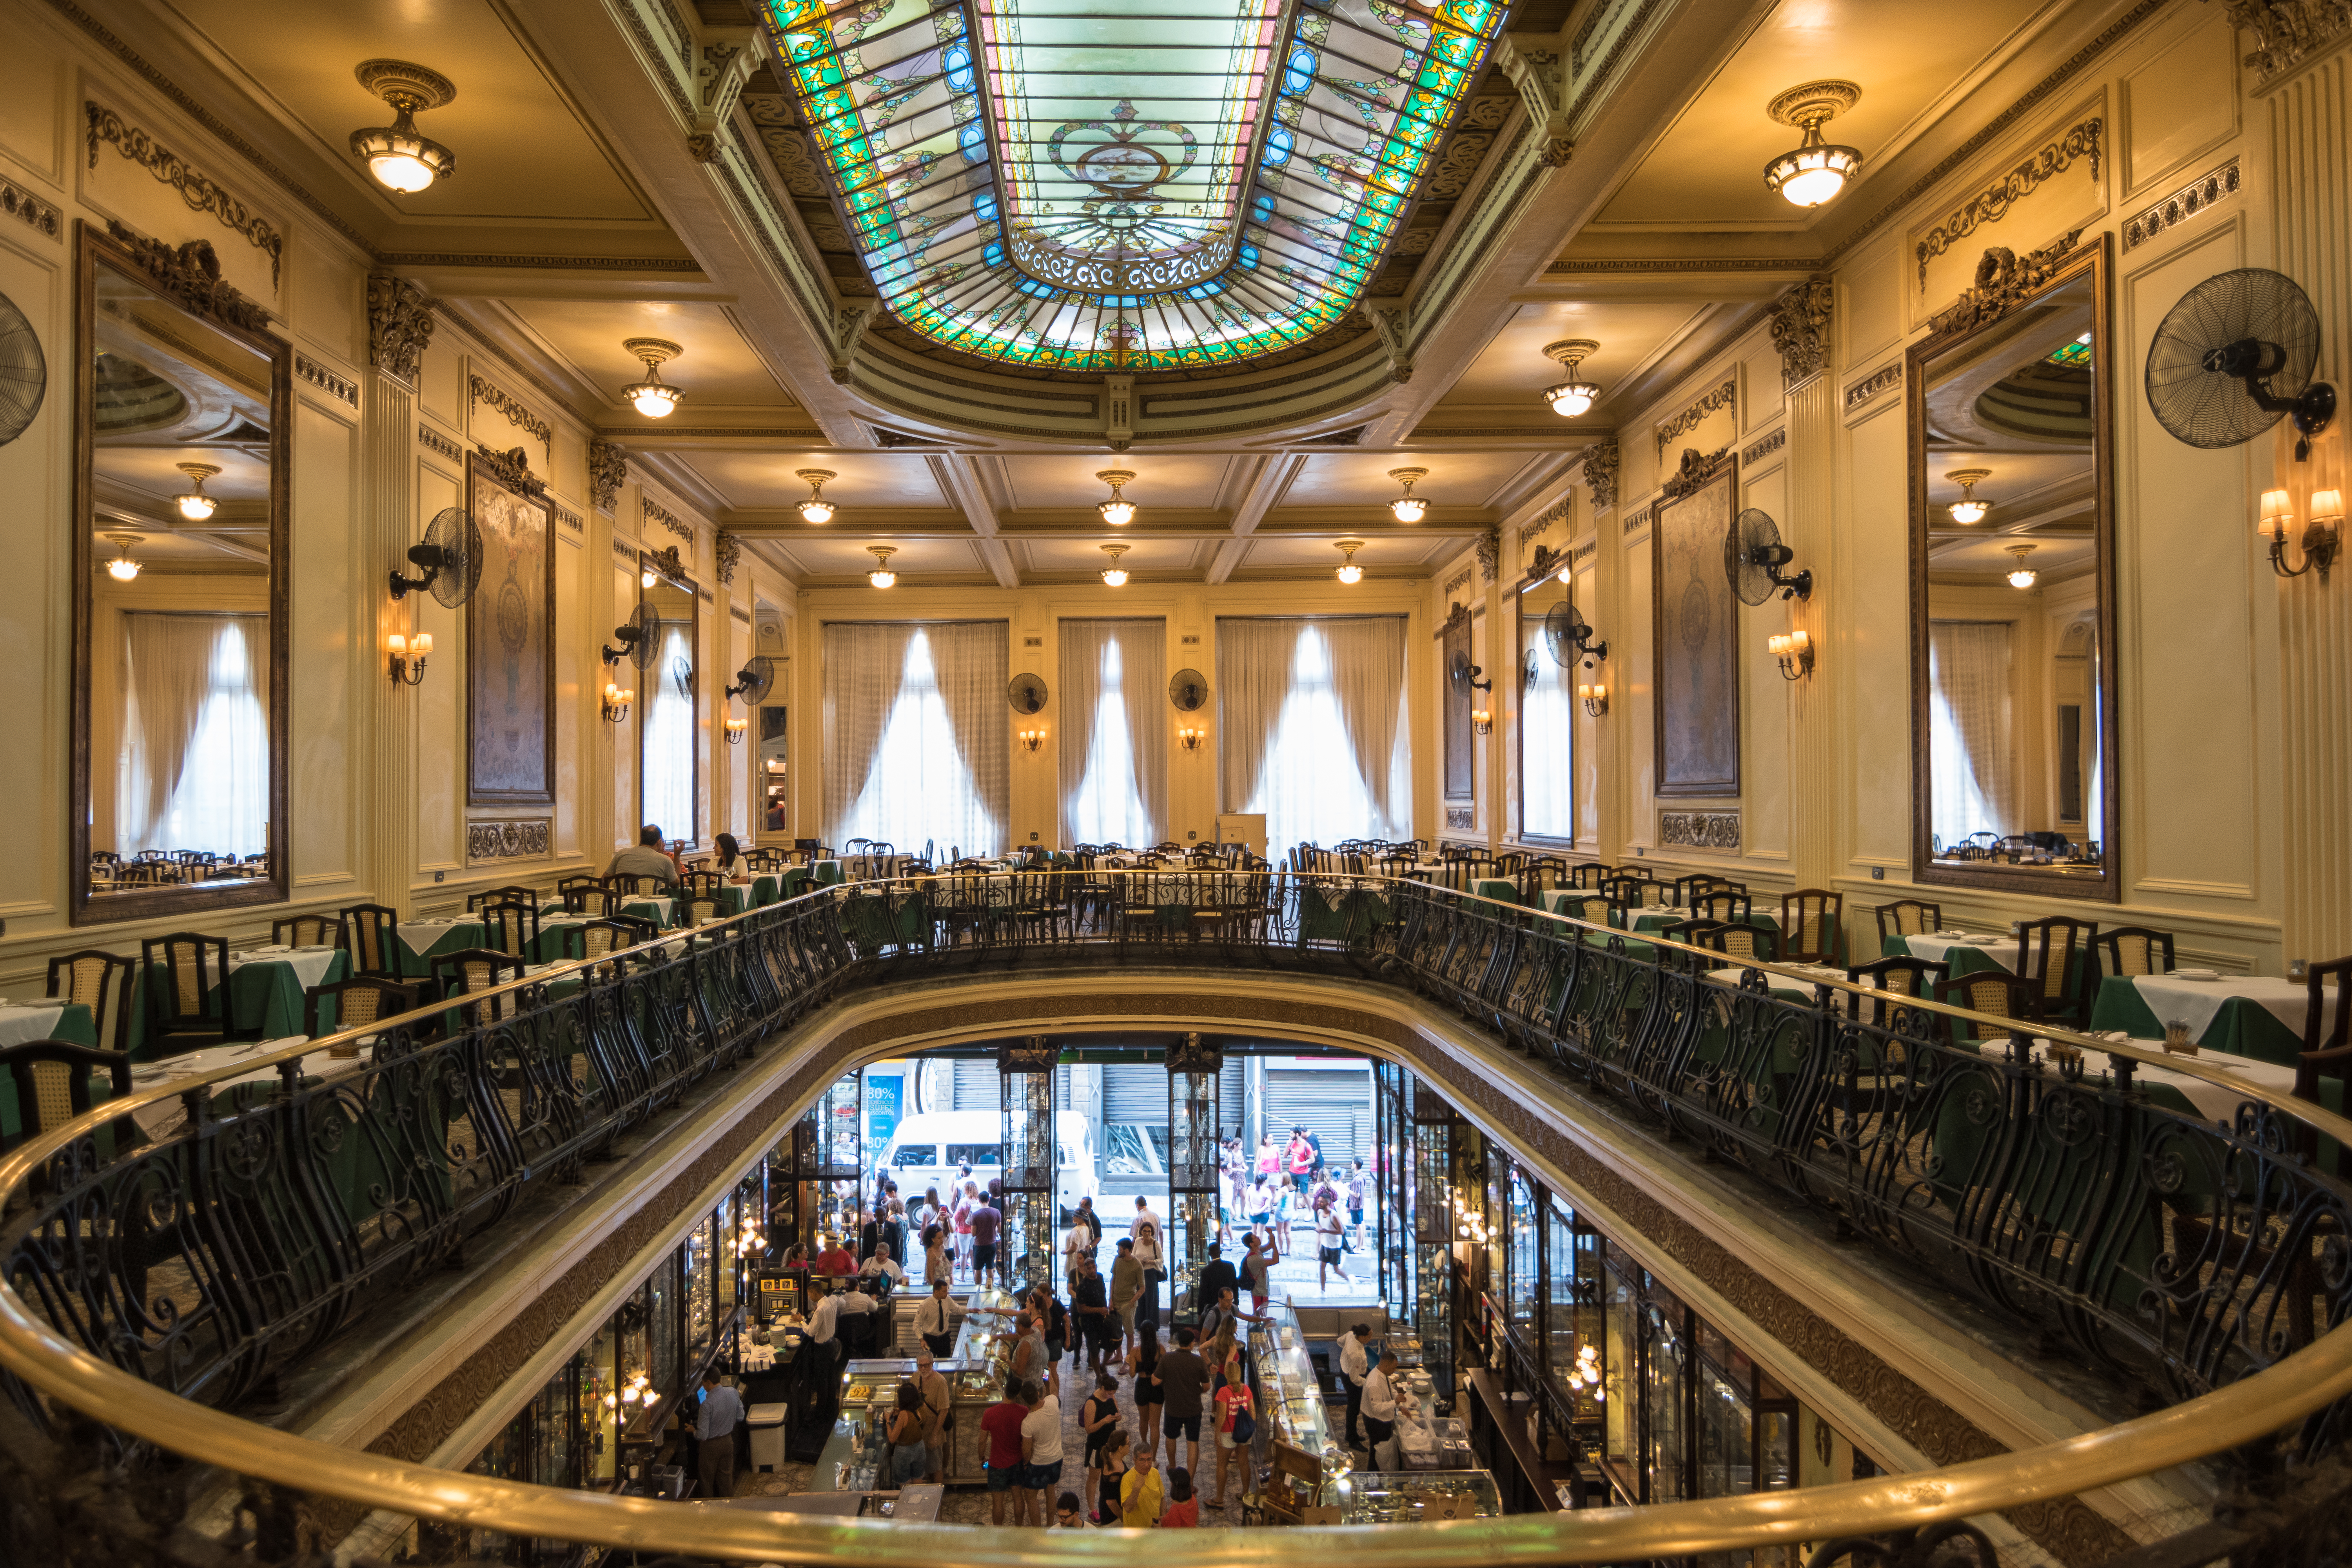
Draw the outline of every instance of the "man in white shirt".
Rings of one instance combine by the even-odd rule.
[[[1063,1240],[1062,1249],[1064,1254],[1066,1277],[1075,1278],[1078,1260],[1082,1256],[1090,1263],[1094,1258],[1097,1241],[1095,1235],[1081,1217],[1073,1221]]]
[[[1015,1525],[1028,1523],[1033,1510],[1040,1527],[1050,1527],[1054,1518],[1045,1500],[1046,1493],[1059,1485],[1063,1469],[1063,1422],[1058,1398],[1033,1379],[1024,1389],[1029,1414],[1021,1424],[1024,1461],[1015,1495]]]
[[[838,1317],[845,1321],[871,1325],[877,1303],[875,1298],[866,1292],[862,1277],[852,1277],[844,1282],[847,1288],[836,1297]],[[857,1337],[851,1342],[867,1347],[855,1352],[863,1355],[877,1354],[870,1337]],[[850,1342],[844,1342],[845,1354],[850,1350]]]
[[[1345,1442],[1349,1448],[1364,1447],[1359,1430],[1359,1417],[1365,1383],[1370,1375],[1367,1351],[1370,1332],[1369,1323],[1359,1322],[1340,1337],[1340,1368],[1346,1394]]]
[[[935,1358],[945,1358],[950,1354],[952,1344],[952,1306],[946,1280],[934,1281],[930,1296],[918,1306],[914,1317],[914,1329]]]
[[[858,1270],[862,1278],[887,1277],[894,1288],[904,1283],[905,1270],[892,1257],[889,1245],[878,1244],[873,1256],[867,1258]]]
[[[836,1332],[842,1300],[838,1295],[827,1293],[815,1303],[809,1319],[809,1336],[812,1343],[824,1348],[828,1354],[838,1358]]]
[[[1394,1353],[1384,1349],[1376,1369],[1364,1381],[1360,1400],[1361,1415],[1375,1466],[1381,1464],[1380,1447],[1394,1436],[1399,1408],[1391,1382],[1398,1363]]]
[[[1162,1246],[1164,1225],[1160,1215],[1150,1207],[1147,1197],[1138,1194],[1131,1233],[1135,1242],[1135,1257],[1144,1270],[1144,1289],[1138,1301],[1137,1319],[1139,1325],[1159,1326],[1160,1289],[1165,1279]]]

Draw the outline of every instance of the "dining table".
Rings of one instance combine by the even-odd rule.
[[[270,1037],[299,1036],[304,1030],[304,994],[311,987],[340,983],[350,976],[349,956],[342,949],[328,946],[271,944],[229,953],[224,1020],[231,1032]],[[170,984],[168,968],[158,961],[142,975],[136,974],[124,1005],[131,1009],[128,1031],[128,1052],[134,1060],[147,1060],[153,1053],[147,1037],[146,986],[164,987]],[[221,989],[217,984],[205,1002],[212,1004]]]
[[[2203,1050],[2289,1067],[2296,1066],[2304,1050],[2310,996],[2308,985],[2279,977],[2221,974],[2207,971],[2186,973],[2177,971],[2168,974],[2108,976],[2102,980],[2093,1009],[2090,1027],[2097,1031],[2120,1030],[2135,1037],[2162,1038],[2169,1023],[2187,1024],[2189,1038]],[[2336,996],[2328,994],[2323,1005],[2322,1038],[2333,1026]]]
[[[0,1048],[53,1040],[95,1049],[98,1045],[94,1016],[89,1005],[57,996],[29,999],[0,999]],[[18,1113],[13,1074],[0,1071],[0,1141],[12,1141],[25,1131]]]
[[[453,916],[402,922],[394,928],[402,975],[413,977],[430,976],[432,958],[483,948],[488,942],[488,926],[477,917]],[[529,962],[545,962],[567,956],[567,931],[600,917],[551,906],[541,912],[539,935],[523,954]]]

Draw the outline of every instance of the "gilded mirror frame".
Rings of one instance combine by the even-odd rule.
[[[289,735],[290,443],[293,357],[289,342],[268,330],[268,315],[221,279],[211,246],[200,240],[175,247],[139,236],[117,222],[103,229],[81,219],[76,223],[72,619],[73,652],[68,841],[68,921],[72,926],[104,924],[289,901],[290,886]],[[92,764],[92,638],[99,498],[96,470],[97,289],[101,268],[147,290],[161,302],[251,350],[269,364],[268,610],[268,875],[221,887],[91,895],[89,873]]]
[[[2021,258],[2005,248],[1988,248],[1979,263],[1974,287],[1932,322],[1930,333],[1906,351],[1905,389],[1910,504],[1910,737],[1912,758],[1912,878],[1918,885],[1973,888],[2086,900],[2120,901],[2117,646],[2114,500],[2115,345],[2111,239],[2105,233],[2078,247],[2074,234]],[[2097,744],[2100,757],[2100,873],[2096,878],[2024,863],[1937,864],[1934,853],[1929,679],[1929,455],[1927,449],[1927,392],[1937,361],[1995,330],[2041,300],[2087,279],[2090,287],[2092,327],[2096,335],[2092,364],[2093,558],[2096,584]]]
[[[700,796],[704,680],[700,643],[702,599],[698,584],[686,568],[678,547],[672,545],[659,552],[639,551],[639,604],[645,603],[649,591],[642,582],[647,573],[684,593],[690,609],[688,639],[694,679],[689,699],[691,710],[688,790],[694,814],[689,832],[680,835],[663,823],[666,844],[685,840],[690,849],[707,847],[710,839],[700,832],[702,804]],[[648,686],[639,693],[636,781],[637,822],[641,827],[647,820],[646,754],[652,720],[652,681],[667,678],[667,673],[652,666],[643,672]]]

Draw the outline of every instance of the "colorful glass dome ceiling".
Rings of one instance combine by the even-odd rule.
[[[1179,370],[1233,363],[1298,342],[1339,322],[1370,280],[1509,6],[1498,0],[767,0],[791,82],[881,302],[904,324],[946,346],[1020,366],[1103,372]]]

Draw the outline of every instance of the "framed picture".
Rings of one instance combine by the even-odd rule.
[[[467,461],[467,506],[481,531],[484,559],[478,586],[466,604],[467,798],[469,805],[552,805],[553,801],[555,684],[553,623],[554,566],[551,510],[540,483],[530,477],[520,453],[502,455],[477,451]]]
[[[1741,788],[1739,702],[1738,608],[1725,564],[1725,545],[1737,508],[1736,457],[1727,452],[1708,460],[1692,450],[1653,509],[1654,795],[1735,797]]]

